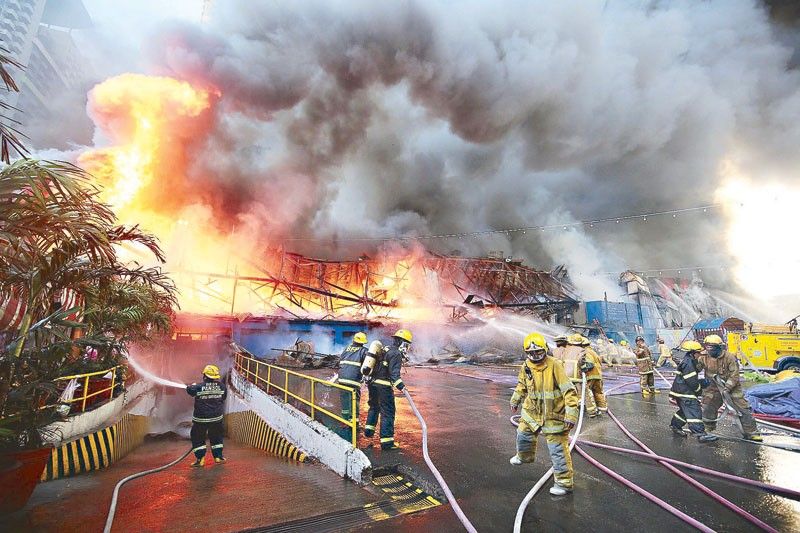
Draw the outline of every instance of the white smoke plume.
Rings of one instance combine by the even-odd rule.
[[[216,87],[222,92],[222,105],[216,128],[203,147],[194,171],[213,180],[233,212],[260,212],[251,200],[261,191],[278,189],[285,197],[280,236],[316,238],[406,236],[513,227],[631,213],[696,205],[714,196],[719,162],[735,152],[754,166],[780,160],[785,167],[796,167],[800,125],[786,119],[800,104],[800,76],[786,66],[794,52],[777,38],[765,7],[755,1],[596,2],[568,1],[556,2],[370,2],[216,2],[208,27],[181,25],[165,28],[151,47],[159,72]],[[602,235],[577,231],[436,241],[439,251],[461,250],[469,254],[498,249],[542,263],[564,263],[584,274],[619,269],[620,262],[636,267],[725,262],[724,246],[713,246],[721,230],[720,220],[707,215],[676,226],[673,220],[626,224]],[[365,243],[298,241],[294,247],[313,254],[352,254]],[[595,293],[603,287],[591,282],[585,291]]]

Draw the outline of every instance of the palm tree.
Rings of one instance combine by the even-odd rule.
[[[18,122],[2,114],[16,110],[5,102],[0,101],[0,161],[9,163],[12,150],[21,156],[28,154],[27,150],[20,139],[25,137],[17,128]],[[0,80],[4,85],[7,92],[19,92],[19,89],[10,72],[8,67],[13,67],[23,69],[22,65],[10,57],[8,50],[0,46]]]

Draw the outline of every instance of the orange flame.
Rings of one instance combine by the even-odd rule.
[[[191,151],[203,142],[212,125],[213,113],[219,94],[173,78],[125,74],[98,84],[89,94],[89,112],[108,147],[87,150],[79,156],[78,163],[96,177],[103,189],[102,198],[113,207],[122,223],[139,225],[159,237],[168,257],[167,268],[177,283],[181,310],[202,313],[239,313],[270,314],[284,310],[312,316],[323,316],[365,313],[359,306],[331,308],[331,304],[311,294],[299,298],[290,298],[269,286],[245,279],[267,275],[284,276],[281,254],[253,248],[260,228],[241,220],[238,230],[227,230],[204,198],[214,195],[192,185],[188,170]],[[411,251],[404,249],[383,252],[378,260],[370,261],[367,279],[336,280],[340,288],[370,300],[391,303],[397,307],[368,307],[365,317],[386,316],[401,319],[433,319],[440,315],[441,298],[436,280],[427,275],[419,262],[425,251],[419,246]],[[141,262],[146,258],[136,250],[127,249],[130,259]],[[323,283],[310,275],[308,283]]]

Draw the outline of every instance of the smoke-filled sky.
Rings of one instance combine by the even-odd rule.
[[[214,1],[205,23],[199,22],[203,2],[85,2],[97,25],[89,37],[91,58],[101,76],[131,71],[179,78],[221,94],[210,126],[188,145],[188,179],[203,195],[221,226],[231,228],[247,219],[267,243],[309,237],[287,243],[288,248],[315,256],[352,257],[376,244],[347,238],[437,234],[551,224],[716,203],[734,168],[749,183],[797,187],[800,162],[800,71],[795,69],[798,30],[790,8],[773,17],[761,2],[750,0],[688,1],[401,1]],[[730,233],[730,213],[711,212],[601,225],[590,228],[426,241],[435,251],[481,255],[496,249],[546,268],[565,262],[587,296],[617,285],[589,274],[611,271],[692,266],[735,266],[737,245],[757,247],[758,243],[737,243]],[[704,276],[709,284],[732,287],[731,270],[718,270]],[[797,232],[794,228],[773,227],[776,232]]]

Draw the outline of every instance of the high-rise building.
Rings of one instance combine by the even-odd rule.
[[[72,30],[88,28],[91,24],[91,20],[81,0],[1,0],[0,5],[0,44],[10,56],[24,66],[24,72],[12,72],[20,89],[19,93],[0,91],[0,99],[20,110],[25,121],[47,116],[57,104],[59,96],[82,87],[87,81],[85,62],[71,35]]]

